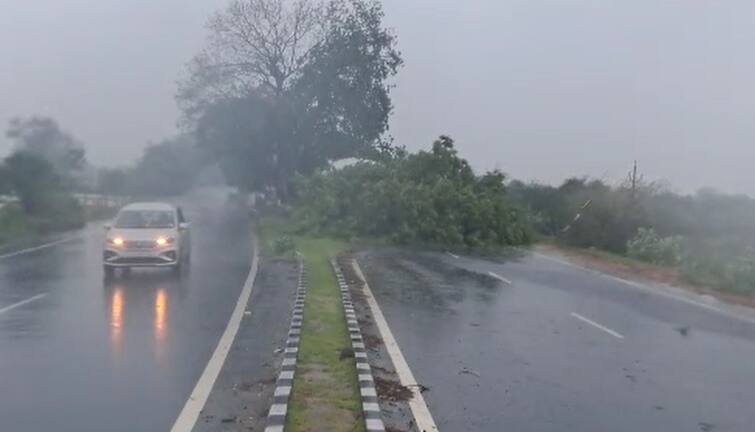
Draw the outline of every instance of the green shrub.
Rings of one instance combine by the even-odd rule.
[[[632,258],[659,265],[676,265],[680,263],[682,256],[682,248],[681,237],[677,236],[659,237],[653,228],[644,228],[640,227],[637,231],[636,235],[627,242],[627,255]]]
[[[476,177],[466,160],[459,158],[450,138],[442,137],[433,144],[433,151],[398,156],[377,161],[364,161],[342,168],[299,178],[296,183],[298,198],[296,218],[305,229],[349,236],[385,237],[399,244],[421,244],[447,247],[490,248],[529,243],[532,237],[532,230],[525,212],[511,202],[504,186],[504,175],[496,171]]]
[[[295,244],[292,238],[286,235],[281,235],[274,240],[272,245],[273,251],[276,255],[284,255],[294,251]]]
[[[10,204],[0,209],[0,245],[12,242],[19,239],[29,236],[32,232],[32,227],[30,226],[22,209],[15,205]]]
[[[680,267],[683,276],[691,283],[717,289],[751,295],[755,294],[755,252],[751,248],[738,246],[736,240],[705,240],[697,239],[686,244],[685,251]]]

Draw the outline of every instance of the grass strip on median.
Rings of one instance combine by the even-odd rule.
[[[382,420],[377,391],[369,362],[367,356],[366,348],[356,315],[348,285],[337,260],[333,258],[331,262],[341,293],[342,303],[352,347],[358,372],[358,381],[360,389],[364,420],[367,432],[385,432],[385,426]]]
[[[364,431],[364,424],[353,355],[343,355],[350,352],[351,345],[341,304],[341,294],[330,266],[329,257],[335,256],[346,248],[345,243],[331,239],[291,236],[301,254],[308,272],[309,282],[300,342],[296,373],[287,412],[286,431],[290,432],[318,430],[360,432]],[[278,234],[287,235],[281,231],[284,226],[276,226],[272,230],[269,225],[262,231],[267,238]]]

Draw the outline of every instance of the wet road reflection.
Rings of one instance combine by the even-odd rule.
[[[166,317],[168,304],[167,300],[168,298],[164,288],[159,288],[155,297],[154,316],[154,333],[156,357],[159,363],[163,357],[162,354],[167,332],[166,325]]]
[[[120,352],[122,340],[123,314],[123,295],[121,287],[113,290],[111,301],[111,307],[110,334],[111,346],[116,355]]]
[[[752,324],[667,298],[633,290],[608,279],[532,257],[503,264],[469,258],[454,259],[434,254],[411,254],[387,250],[361,254],[360,262],[380,307],[418,382],[432,390],[424,395],[440,430],[517,431],[674,431],[706,430],[751,431],[755,418],[751,409],[755,368],[744,359],[755,358],[755,339]],[[513,285],[489,276],[491,271],[511,279]]]
[[[192,223],[193,257],[190,268],[179,276],[166,269],[137,269],[103,282],[101,259],[104,231],[97,226],[79,240],[0,261],[0,308],[43,293],[44,298],[3,313],[0,319],[0,430],[25,431],[54,430],[70,431],[99,430],[140,431],[169,429],[205,366],[224,329],[249,269],[250,254],[248,238],[249,226],[244,213],[224,204],[225,195],[188,198],[183,207]]]
[[[190,285],[190,277],[186,275],[178,279],[171,273],[161,272],[157,270],[132,271],[113,281],[102,283],[106,299],[104,303],[107,307],[107,311],[111,352],[116,364],[122,354],[124,339],[128,339],[130,344],[145,346],[149,343],[149,347],[157,364],[166,367],[166,346],[170,341],[170,321],[169,312],[173,302],[185,298],[185,287]],[[145,328],[146,323],[150,324],[149,329]]]

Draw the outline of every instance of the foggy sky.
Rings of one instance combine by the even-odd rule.
[[[570,175],[590,175],[618,183],[636,158],[647,179],[666,179],[683,192],[704,186],[755,195],[755,121],[755,2],[748,0],[619,0],[615,1],[591,0],[385,0],[386,23],[395,29],[406,63],[396,80],[393,96],[395,108],[390,131],[396,143],[415,149],[426,147],[441,133],[455,137],[461,152],[478,169],[500,168],[515,177],[555,183]],[[86,143],[90,159],[100,164],[117,165],[137,157],[148,140],[156,141],[174,132],[178,113],[173,100],[175,82],[187,60],[202,46],[205,18],[224,1],[137,0],[0,0],[0,122],[14,115],[48,114]]]

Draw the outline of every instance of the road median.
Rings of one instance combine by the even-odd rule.
[[[342,252],[346,244],[335,240],[307,237],[293,237],[308,273],[309,280],[296,373],[289,405],[285,430],[292,432],[317,430],[340,431],[364,431],[355,362],[350,352],[350,341],[341,307],[340,293],[336,279],[330,267],[329,258]]]

